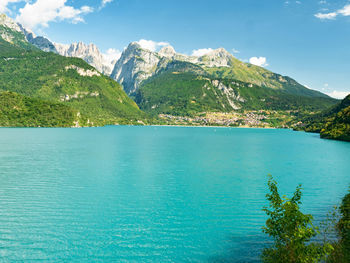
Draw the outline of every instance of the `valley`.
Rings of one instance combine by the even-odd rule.
[[[1,93],[3,97],[17,96],[29,99],[42,100],[42,104],[58,105],[80,117],[67,118],[66,122],[36,122],[30,123],[29,119],[40,120],[37,109],[29,111],[32,116],[24,122],[17,120],[10,121],[15,115],[8,116],[8,111],[2,110],[0,117],[5,120],[0,125],[5,126],[15,123],[19,126],[47,126],[84,127],[127,124],[136,125],[169,125],[286,128],[316,132],[320,132],[329,121],[323,121],[323,126],[315,129],[311,123],[333,106],[340,102],[318,91],[309,89],[291,78],[239,60],[222,47],[200,56],[190,56],[178,53],[169,44],[158,51],[151,51],[141,46],[139,42],[131,42],[118,59],[108,62],[95,44],[73,43],[69,45],[56,43],[44,37],[37,36],[5,15],[1,15],[0,20],[0,91],[13,93]],[[56,107],[49,107],[46,113],[56,117]],[[322,136],[329,138],[349,138],[345,136]]]
[[[0,262],[103,262],[284,263],[350,263],[350,89],[349,85],[350,1],[340,1],[178,0],[174,1],[154,0],[0,0]]]

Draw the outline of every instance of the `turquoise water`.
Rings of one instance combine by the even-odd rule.
[[[256,262],[261,248],[266,241],[260,230],[266,219],[261,209],[265,203],[267,173],[273,174],[284,193],[292,193],[299,182],[304,186],[303,209],[320,220],[345,193],[350,182],[350,143],[318,139],[318,135],[285,130],[210,128],[150,127],[105,127],[80,129],[0,129],[0,261],[85,262]]]

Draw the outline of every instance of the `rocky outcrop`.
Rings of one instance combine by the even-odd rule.
[[[193,63],[208,67],[218,67],[229,66],[233,56],[228,52],[222,48],[213,51],[201,57],[192,56],[176,53],[175,49],[171,46],[166,46],[157,52],[152,51],[142,48],[137,42],[133,42],[126,48],[117,62],[114,67],[111,77],[121,84],[123,85],[125,91],[129,94],[136,92],[140,86],[141,83],[158,72],[162,69],[166,68],[168,64],[174,61],[180,61]]]
[[[233,110],[237,110],[241,108],[240,103],[244,103],[245,101],[245,99],[240,96],[240,94],[231,87],[225,85],[218,80],[212,80],[212,82],[211,82],[214,87],[221,91],[224,96],[226,97],[227,101]]]
[[[77,71],[78,74],[82,76],[86,77],[101,76],[100,73],[99,73],[95,70],[88,70],[78,67],[74,65],[69,65],[71,66],[66,66],[65,69],[66,70],[72,69]]]
[[[232,65],[232,61],[233,55],[231,54],[223,48],[219,48],[219,49],[214,50],[209,53],[198,58],[198,62],[196,63],[199,63],[207,67],[228,67]]]
[[[120,59],[115,64],[111,77],[121,84],[123,85],[125,91],[129,94],[134,93],[138,88],[142,81],[152,76],[156,71],[158,64],[164,56],[159,54],[159,53],[144,49],[136,42],[132,42],[123,52]]]
[[[21,32],[21,28],[20,25],[10,18],[8,17],[4,14],[0,14],[0,25],[1,25],[10,29],[17,32]]]
[[[166,46],[164,47],[158,52],[160,56],[172,58],[176,55],[176,53],[175,49],[171,46]]]
[[[57,53],[63,56],[72,57],[82,58],[84,60],[89,64],[97,69],[97,70],[106,75],[110,75],[112,71],[113,66],[110,61],[106,61],[96,45],[92,44],[92,43],[88,45],[84,43],[80,42],[78,43],[74,43],[70,45],[56,44],[55,42],[55,48]]]
[[[81,42],[68,45],[63,44],[55,43],[46,38],[42,36],[37,36],[31,31],[23,27],[21,24],[17,23],[12,19],[8,17],[4,14],[0,14],[0,26],[6,29],[7,28],[13,31],[23,33],[21,41],[26,41],[40,49],[46,52],[53,52],[59,54],[63,56],[72,57],[76,57],[80,58],[84,60],[99,71],[104,74],[109,76],[111,73],[115,63],[115,61],[108,61],[99,50],[96,45],[92,44],[87,45]],[[14,39],[13,33],[8,33],[7,30],[0,30],[0,36],[5,40],[12,43]]]
[[[16,32],[22,33],[20,25],[18,24],[10,18],[8,17],[4,14],[0,14],[0,37],[6,41],[10,43],[14,44],[14,42],[26,42],[26,39],[22,36],[24,35],[20,35],[20,37],[16,36],[17,35],[13,33]]]

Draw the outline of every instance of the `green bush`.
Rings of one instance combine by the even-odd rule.
[[[0,92],[0,126],[5,127],[69,127],[73,126],[75,121],[81,121],[77,115],[77,111],[68,106],[61,103],[50,102],[35,98],[31,98],[11,92]]]
[[[311,242],[311,239],[318,234],[318,229],[312,225],[313,218],[312,215],[302,213],[300,210],[302,191],[301,185],[298,186],[291,199],[279,194],[276,181],[270,176],[268,181],[268,185],[270,193],[266,195],[267,199],[270,203],[269,207],[265,207],[264,210],[268,216],[265,227],[263,227],[263,232],[265,233],[273,239],[273,245],[263,250],[261,258],[262,257],[263,262],[276,263],[311,263],[326,259],[326,256],[332,252],[333,248],[331,244],[326,242],[322,244]]]
[[[343,199],[339,210],[341,217],[339,221],[336,226],[339,236],[339,241],[334,243],[334,250],[327,260],[328,263],[346,263],[350,262],[350,189],[349,192]]]

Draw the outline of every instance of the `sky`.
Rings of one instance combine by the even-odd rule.
[[[328,94],[334,97],[341,98],[350,93],[350,0],[185,0],[0,0],[0,12],[5,13],[36,33],[47,37],[52,41],[66,44],[79,41],[96,44],[107,57],[117,57],[130,42],[137,41],[147,48],[156,50],[170,43],[178,52],[190,55],[200,55],[220,47],[224,48],[240,60],[262,66],[274,72],[289,76],[306,86]]]

